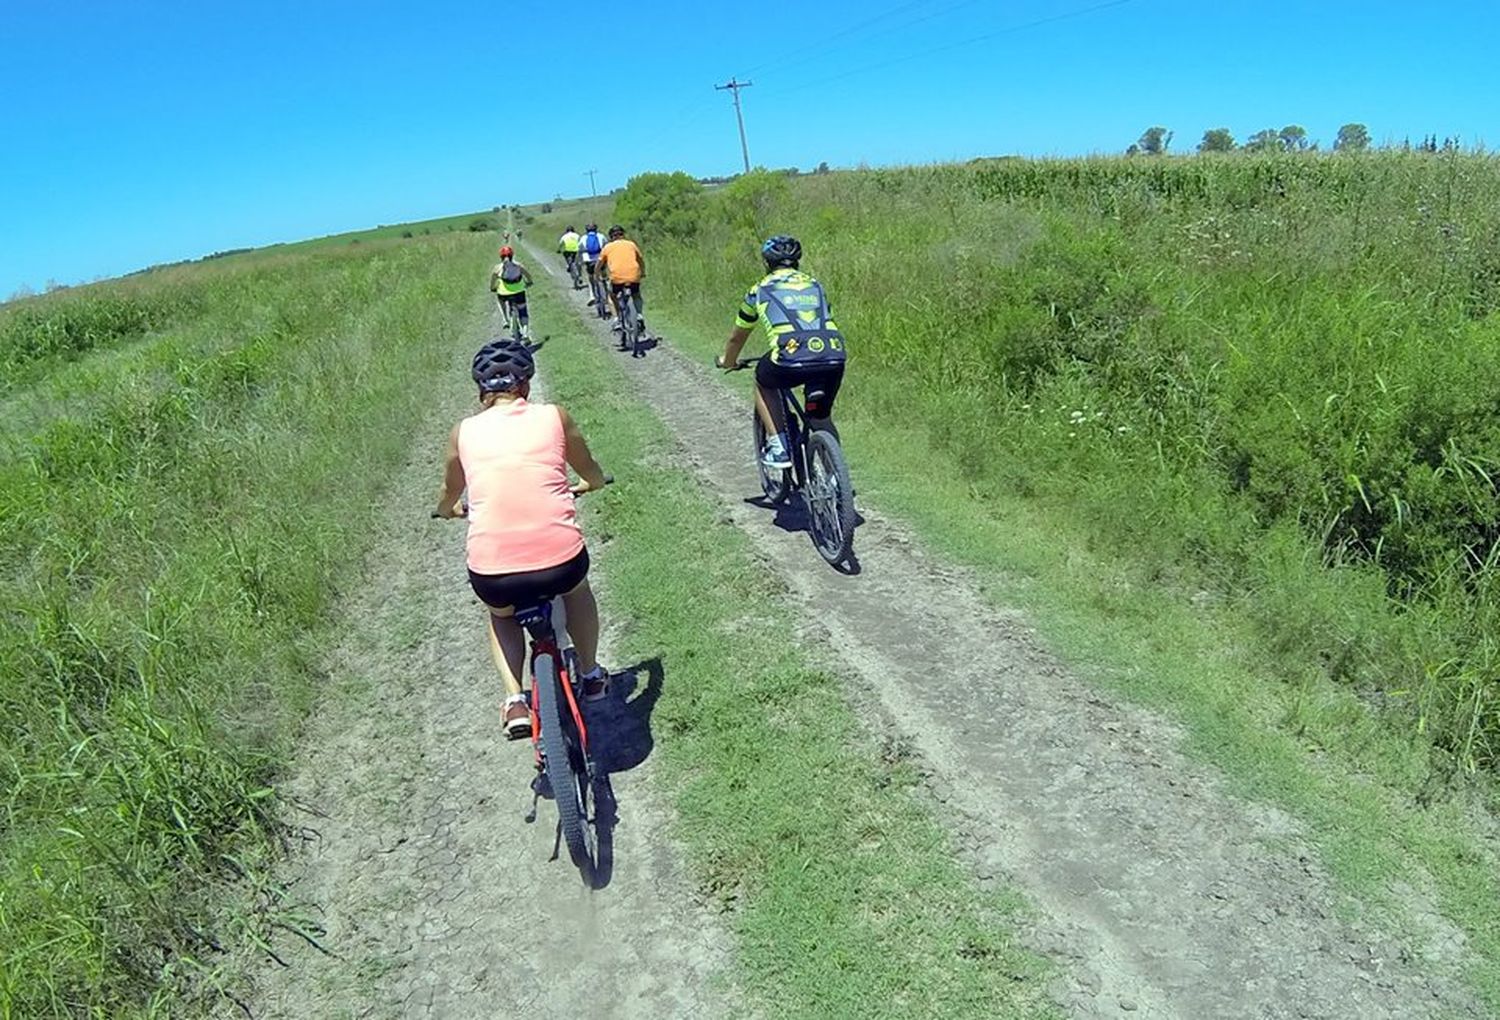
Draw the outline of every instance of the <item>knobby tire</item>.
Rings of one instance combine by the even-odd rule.
[[[853,534],[856,521],[850,473],[840,445],[831,433],[822,429],[812,429],[805,438],[807,453],[808,482],[805,495],[813,541],[821,556],[830,564],[837,565],[846,560],[852,551]]]
[[[592,887],[595,873],[595,842],[589,823],[590,780],[582,754],[575,740],[569,740],[564,721],[566,711],[561,694],[557,664],[551,655],[544,654],[537,657],[534,669],[534,694],[536,698],[541,747],[548,780],[558,812],[560,830],[572,861],[578,869],[585,884]]]

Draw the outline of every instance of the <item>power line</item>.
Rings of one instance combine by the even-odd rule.
[[[859,32],[872,25],[904,11],[921,6],[931,0],[910,0],[873,16],[865,20],[831,35],[820,37],[815,41],[793,50],[781,53],[774,59],[751,68],[742,73],[748,75],[761,70],[784,64],[791,59],[815,50],[826,50],[829,44],[837,40]]]
[[[767,99],[803,91],[811,87],[837,81],[960,48],[1018,32],[1128,4],[1133,0],[1108,0],[1102,3],[1010,26],[914,53],[910,53],[883,61],[858,67],[833,75],[800,84],[792,88],[769,94]],[[953,6],[966,6],[971,0]]]
[[[750,171],[750,163],[748,153],[748,149],[739,93],[741,89],[752,86],[754,82],[741,82],[732,77],[727,84],[714,86],[716,90],[729,90],[732,94],[742,148],[744,171],[747,175]]]

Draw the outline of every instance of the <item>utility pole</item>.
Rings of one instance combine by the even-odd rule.
[[[583,172],[590,178],[591,190],[591,194],[592,198],[597,199],[597,192],[595,186],[595,176],[598,170],[593,169]]]
[[[742,88],[753,86],[753,81],[739,82],[734,77],[727,84],[714,86],[716,90],[726,90],[731,91],[735,109],[742,148],[743,165],[745,174],[750,173],[750,163],[748,155],[748,149],[739,93]]]

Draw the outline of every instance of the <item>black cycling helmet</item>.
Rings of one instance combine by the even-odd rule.
[[[508,337],[493,339],[479,350],[473,359],[472,376],[483,393],[497,393],[511,390],[534,375],[535,363],[531,348],[526,344]]]
[[[771,237],[763,243],[761,253],[768,267],[773,268],[785,266],[795,267],[799,266],[802,250],[800,242],[792,236],[782,234]]]
[[[617,224],[611,226],[608,231],[608,236],[612,239],[622,237],[624,236],[625,232],[624,228]]]
[[[586,224],[585,231],[588,232],[597,232],[598,228],[596,223],[590,223]]]
[[[566,232],[572,233],[576,233],[574,226],[570,225],[566,227]]]

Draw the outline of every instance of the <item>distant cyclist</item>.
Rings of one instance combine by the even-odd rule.
[[[747,294],[737,314],[735,324],[716,366],[732,370],[755,324],[760,323],[770,351],[756,365],[756,408],[768,435],[761,462],[773,469],[791,468],[784,410],[777,391],[803,386],[805,409],[816,427],[832,428],[831,412],[845,372],[845,340],[834,322],[823,285],[800,269],[801,243],[787,235],[778,235],[766,240],[760,250],[768,272]]]
[[[442,517],[468,517],[467,562],[470,585],[489,611],[491,649],[507,695],[502,708],[502,722],[507,739],[530,737],[530,714],[520,681],[525,669],[525,635],[514,619],[514,609],[562,597],[581,674],[579,680],[586,700],[600,700],[608,694],[609,675],[597,661],[599,626],[597,605],[587,578],[590,560],[576,517],[574,495],[601,488],[607,480],[572,417],[560,406],[528,402],[535,364],[528,345],[501,337],[485,345],[473,358],[472,375],[479,388],[480,411],[452,428],[447,447],[442,487],[435,514]],[[581,480],[570,486],[567,469],[570,465]]]
[[[613,225],[608,230],[609,241],[600,252],[598,271],[604,273],[609,285],[610,296],[617,316],[623,299],[632,299],[639,316],[643,309],[643,300],[640,289],[645,273],[644,258],[638,246],[626,237],[623,226]],[[644,332],[644,317],[640,315],[640,327]]]
[[[567,271],[572,275],[579,257],[580,244],[582,239],[573,226],[569,225],[559,239],[558,250],[563,254]]]
[[[490,288],[496,295],[498,305],[508,305],[517,318],[522,338],[530,336],[526,288],[534,283],[528,270],[515,260],[513,249],[508,244],[498,250],[502,261],[494,266],[490,275]]]
[[[597,273],[599,256],[606,243],[605,238],[599,233],[597,225],[593,223],[588,223],[580,242],[579,252],[587,275],[590,281],[590,287]],[[588,304],[594,304],[594,300],[591,296]]]

